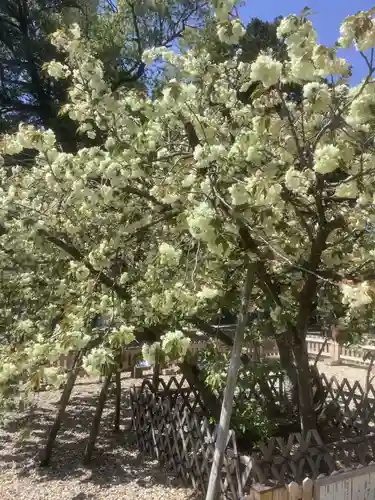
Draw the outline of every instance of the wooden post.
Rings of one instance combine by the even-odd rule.
[[[287,500],[298,500],[302,497],[300,497],[301,489],[297,483],[295,482],[293,482],[288,485],[288,489],[289,499]]]
[[[303,480],[302,495],[302,500],[313,500],[313,481],[309,478],[305,478],[304,482]]]
[[[153,374],[152,383],[154,387],[155,393],[159,392],[158,391],[159,382],[160,374],[160,363],[157,359],[153,369]]]
[[[342,346],[337,342],[333,342],[333,360],[331,364],[334,365],[340,365],[341,363]]]
[[[143,376],[143,371],[142,367],[137,367],[135,364],[133,371],[133,378],[142,378]]]
[[[115,434],[120,432],[120,426],[121,404],[121,383],[122,361],[122,349],[120,349],[117,356],[116,362],[117,366],[116,365],[115,382],[115,407],[114,430]]]
[[[236,330],[228,372],[227,379],[227,383],[224,394],[214,454],[206,497],[206,500],[217,500],[218,496],[217,494],[223,459],[227,442],[228,435],[232,411],[234,394],[237,381],[238,372],[241,362],[241,354],[243,341],[246,328],[251,292],[253,287],[255,275],[254,264],[248,263],[246,276],[244,284],[240,310],[238,316]]]
[[[115,377],[116,385],[116,393],[115,410],[114,431],[116,433],[120,432],[120,423],[121,401],[121,376],[120,367],[118,367],[116,373]]]
[[[261,484],[257,484],[252,486],[249,494],[243,500],[288,500],[288,492],[285,486],[282,487],[268,486]]]
[[[48,466],[51,458],[54,443],[61,425],[65,411],[70,399],[71,394],[82,364],[82,352],[78,353],[73,361],[72,368],[69,374],[66,382],[59,402],[57,415],[49,433],[46,445],[43,451],[40,466]]]
[[[107,396],[109,386],[112,380],[113,370],[110,370],[109,374],[106,377],[100,393],[98,404],[93,420],[90,433],[86,447],[84,453],[83,462],[86,466],[90,462],[99,430],[100,423]]]

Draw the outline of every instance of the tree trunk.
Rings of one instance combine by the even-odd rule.
[[[294,363],[293,352],[292,353],[291,343],[288,332],[283,333],[275,337],[279,353],[280,359],[281,368],[286,372],[288,376],[291,380],[296,382],[296,371]]]
[[[155,366],[154,364],[152,383],[153,385],[155,390],[155,394],[158,390],[160,374],[160,362],[158,361],[156,361]]]
[[[79,353],[74,360],[73,365],[66,382],[59,402],[58,411],[54,422],[49,433],[46,445],[43,451],[40,466],[48,466],[51,458],[53,447],[57,434],[60,429],[65,410],[69,402],[70,397],[79,372],[81,368],[82,360],[82,353]]]
[[[244,285],[241,307],[238,316],[237,324],[233,346],[227,377],[227,384],[225,389],[219,424],[217,437],[215,445],[215,450],[210,475],[206,498],[206,500],[215,500],[218,498],[217,494],[224,454],[226,448],[233,405],[234,394],[237,381],[238,371],[240,367],[242,346],[246,329],[247,319],[251,294],[254,282],[254,266],[249,263]]]
[[[188,362],[185,360],[179,364],[182,373],[186,378],[188,382],[191,387],[196,389],[200,396],[203,404],[207,412],[211,416],[217,421],[219,420],[220,416],[221,407],[220,402],[218,399],[206,385],[200,376],[200,372],[199,368],[195,365]]]
[[[95,414],[93,420],[90,433],[84,454],[83,462],[86,466],[91,460],[97,436],[98,436],[100,423],[103,411],[107,397],[108,389],[110,385],[112,378],[113,374],[113,370],[110,370],[109,374],[106,377],[101,390],[98,403]]]
[[[298,387],[299,410],[301,427],[301,431],[304,435],[309,429],[315,429],[317,424],[316,416],[313,403],[312,382],[310,372],[310,368],[307,347],[305,340],[300,338],[293,346],[293,352],[295,361]]]
[[[218,328],[213,327],[209,324],[199,318],[195,317],[192,323],[199,329],[206,333],[208,336],[216,338],[229,348],[233,348],[233,339],[227,335]],[[269,386],[265,380],[261,379],[259,381],[260,390],[262,397],[257,400],[264,407],[267,414],[271,419],[274,417],[277,410],[277,406],[275,403],[274,396]],[[253,362],[249,355],[242,353],[241,358],[242,363],[250,368]],[[220,414],[220,410],[218,410],[218,414]]]
[[[120,421],[121,399],[121,372],[118,370],[121,368],[117,368],[116,375],[116,394],[115,411],[114,432],[119,433],[120,431]]]
[[[287,377],[289,384],[289,391],[288,386],[284,378],[284,386],[286,390],[285,394],[288,404],[293,408],[298,408],[298,384],[296,368],[292,350],[291,345],[291,340],[288,332],[285,332],[275,337],[279,353],[280,359],[280,364],[282,369],[284,373]]]

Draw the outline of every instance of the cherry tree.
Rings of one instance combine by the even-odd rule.
[[[304,14],[285,17],[278,29],[278,36],[285,41],[289,57],[282,63],[270,52],[261,53],[251,65],[237,59],[214,64],[206,50],[182,47],[179,53],[160,46],[142,53],[145,65],[162,60],[165,67],[173,69],[174,78],[166,83],[159,96],[154,99],[144,91],[113,90],[105,81],[102,62],[95,58],[77,26],[54,34],[53,43],[66,54],[66,62],[54,61],[47,67],[51,76],[70,80],[69,102],[61,111],[79,123],[79,132],[93,138],[101,134],[106,138],[103,146],[88,147],[71,154],[59,151],[53,131],[21,124],[17,135],[1,137],[1,151],[4,156],[20,153],[24,148],[38,150],[33,167],[3,168],[1,177],[2,271],[12,272],[11,294],[2,298],[8,321],[1,333],[9,338],[0,348],[0,388],[5,395],[11,386],[14,394],[32,390],[42,376],[55,380],[64,374],[50,365],[68,350],[79,353],[77,359],[88,371],[116,365],[117,353],[133,339],[149,343],[144,355],[152,359],[159,348],[170,358],[183,360],[189,349],[189,328],[197,326],[212,334],[208,321],[224,308],[239,309],[241,285],[250,267],[255,273],[248,309],[265,312],[265,320],[247,326],[251,334],[263,329],[277,340],[282,365],[297,389],[302,430],[315,427],[305,330],[317,310],[323,324],[364,331],[371,320],[373,249],[368,230],[373,221],[373,122],[374,118],[373,49],[375,34],[372,10],[344,19],[338,46],[347,47],[353,43],[368,65],[368,74],[360,84],[351,88],[347,80],[351,70],[345,60],[337,56],[336,49],[320,45],[311,23]],[[227,43],[237,44],[244,31],[240,22],[229,14],[234,2],[215,4],[218,37]],[[94,319],[99,315],[108,319],[105,330],[96,328]],[[302,95],[298,98],[289,92],[291,83],[302,86]],[[243,103],[242,94],[256,83],[252,98]],[[66,387],[67,400],[74,380],[74,373]],[[182,366],[188,372],[192,367],[185,361]]]

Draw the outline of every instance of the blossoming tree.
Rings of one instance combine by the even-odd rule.
[[[346,83],[350,71],[346,60],[337,57],[336,50],[318,44],[312,24],[304,15],[284,18],[278,29],[278,36],[285,40],[289,58],[282,63],[265,51],[250,65],[235,58],[214,65],[205,50],[185,49],[179,53],[160,47],[142,54],[146,65],[160,59],[173,68],[174,79],[166,83],[161,95],[153,100],[146,92],[112,90],[103,77],[103,64],[92,55],[77,26],[54,35],[53,43],[66,54],[66,63],[52,62],[48,71],[56,78],[70,78],[69,103],[61,110],[79,123],[80,132],[92,138],[101,133],[106,137],[104,145],[81,149],[77,154],[62,153],[56,145],[54,132],[21,125],[16,136],[4,136],[0,144],[3,155],[18,154],[24,147],[38,150],[33,168],[2,169],[1,186],[1,270],[12,274],[11,295],[1,291],[7,320],[1,335],[8,338],[0,347],[0,385],[3,393],[31,390],[41,377],[54,380],[62,374],[50,365],[68,350],[78,352],[76,368],[66,386],[67,399],[81,362],[87,370],[115,365],[117,351],[134,339],[160,343],[168,356],[183,358],[190,344],[186,332],[193,324],[208,328],[209,319],[224,307],[237,308],[242,283],[249,264],[256,271],[250,301],[252,310],[267,311],[269,319],[262,324],[278,343],[282,365],[297,387],[302,429],[315,427],[305,331],[316,308],[323,323],[362,330],[371,316],[373,251],[367,229],[373,220],[373,170],[374,150],[372,128],[374,119],[373,46],[375,42],[373,11],[346,18],[341,27],[340,47],[354,43],[368,64],[368,76],[353,89]],[[236,44],[244,31],[239,21],[227,16],[234,2],[221,2],[215,6],[219,39]],[[300,100],[284,90],[295,83],[304,87]],[[105,330],[96,328],[93,320],[100,314],[108,319]],[[240,95],[256,82],[251,101],[243,103]],[[161,347],[154,345],[145,350],[146,357]],[[234,291],[239,296],[234,304],[227,304]],[[258,330],[261,326],[255,321],[248,330]]]

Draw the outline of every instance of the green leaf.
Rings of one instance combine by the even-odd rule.
[[[314,15],[317,13],[314,11],[312,11],[311,7],[305,6],[300,13],[300,18],[303,19],[310,16]]]
[[[265,90],[265,89],[262,84],[259,83],[255,88],[253,92],[251,93],[251,97],[252,99],[256,99],[260,97],[264,94]]]

